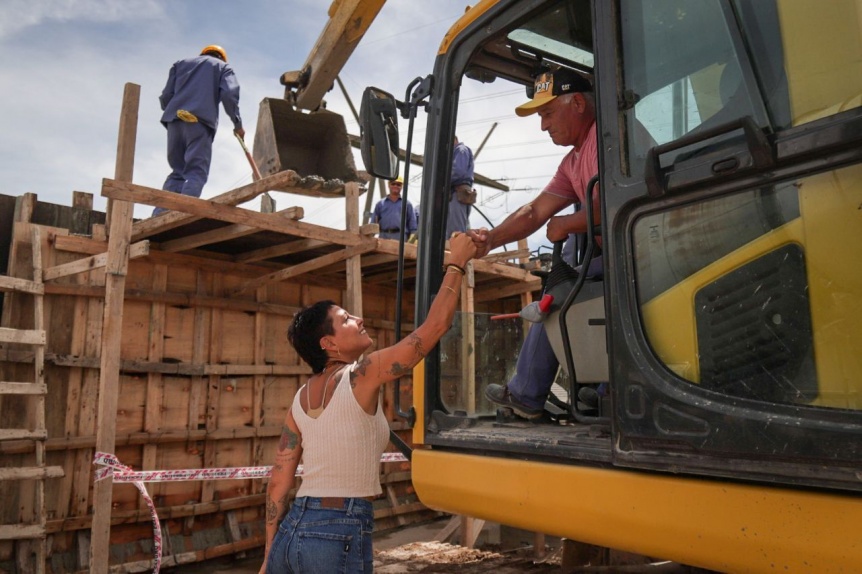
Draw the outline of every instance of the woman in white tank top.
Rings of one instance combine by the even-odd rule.
[[[288,331],[288,338],[300,356],[311,366],[313,374],[296,395],[286,417],[267,491],[266,504],[266,559],[260,571],[270,573],[334,574],[372,571],[373,498],[382,492],[379,480],[379,460],[388,442],[389,425],[379,402],[380,386],[409,373],[452,325],[466,263],[476,254],[476,247],[468,235],[455,233],[450,242],[451,252],[442,283],[428,313],[426,321],[399,343],[363,356],[373,343],[360,318],[351,315],[331,301],[321,301],[298,312]],[[293,504],[288,508],[287,501],[300,459],[303,464],[303,480]]]

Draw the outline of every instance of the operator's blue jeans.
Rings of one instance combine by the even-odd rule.
[[[302,497],[295,500],[274,537],[267,562],[266,574],[340,574],[369,573],[373,571],[372,537],[373,525],[373,506],[370,501],[360,498],[346,498],[343,509],[321,508],[321,498]]]
[[[170,191],[193,197],[200,197],[203,188],[208,178],[212,152],[212,143],[215,135],[213,130],[200,122],[185,122],[178,119],[167,123],[167,150],[168,162],[172,170],[162,186],[164,190]],[[167,210],[162,208],[155,208],[152,215],[157,215]]]
[[[507,384],[509,392],[520,402],[525,405],[539,410],[543,409],[559,366],[559,361],[554,353],[544,327],[544,322],[532,324],[523,344],[517,361],[515,374]],[[587,277],[593,277],[601,274],[603,270],[603,264],[602,255],[592,259],[587,271]]]

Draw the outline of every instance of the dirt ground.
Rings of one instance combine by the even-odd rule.
[[[560,572],[560,559],[551,551],[540,563],[534,564],[533,552],[531,547],[497,552],[493,551],[472,549],[433,541],[438,532],[446,526],[448,518],[395,531],[385,532],[375,535],[375,550],[374,573],[379,574],[403,574],[457,572],[461,574],[514,574],[525,573],[540,574]],[[163,569],[164,572],[187,574],[217,573],[224,574],[257,574],[262,560],[262,550],[247,553],[245,558],[226,557],[196,564]]]
[[[543,556],[539,558],[535,556],[530,533],[507,529],[502,534],[499,525],[487,525],[479,539],[480,549],[472,549],[453,544],[436,542],[435,537],[446,527],[449,518],[375,534],[374,545],[375,551],[374,574],[424,574],[456,572],[460,574],[562,574],[562,545],[559,539],[547,537]],[[668,562],[644,564],[644,558],[615,552],[610,563],[616,566],[576,566],[568,568],[566,574],[593,573],[719,574]],[[196,564],[165,568],[165,572],[188,574],[257,574],[263,559],[262,549],[257,549],[243,557],[226,557]]]

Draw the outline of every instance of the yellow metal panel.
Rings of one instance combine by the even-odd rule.
[[[425,388],[424,371],[425,363],[424,359],[413,368],[413,385],[412,394],[416,417],[413,429],[413,441],[415,447],[424,443],[425,429],[424,425],[425,415]]]
[[[859,99],[862,89],[862,0],[830,0],[827,5],[820,0],[782,0],[778,4],[786,70],[790,95],[793,126],[821,117],[824,111],[837,105],[843,109],[860,105]]]
[[[760,237],[756,240],[709,265],[642,306],[642,315],[648,340],[660,359],[679,376],[693,382],[699,382],[700,378],[697,350],[696,324],[694,298],[698,291],[715,280],[763,255],[788,243],[803,243],[803,229],[801,221],[797,219]]]
[[[814,573],[818,574],[862,572],[862,497],[747,485],[631,471],[602,469],[457,454],[423,449],[413,451],[412,480],[421,501],[432,508],[498,522],[540,532],[726,572],[748,573],[769,572]]]
[[[476,6],[468,8],[463,16],[452,26],[444,37],[438,50],[438,56],[446,53],[454,40],[462,31],[486,11],[497,4],[499,0],[482,0]]]

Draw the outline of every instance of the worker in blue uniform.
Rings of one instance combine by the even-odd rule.
[[[400,239],[402,200],[401,194],[403,186],[403,179],[399,177],[389,182],[389,194],[378,202],[372,214],[372,223],[377,223],[380,228],[378,236],[383,239]],[[411,235],[415,234],[417,229],[417,217],[411,203],[407,201],[406,207],[407,211],[405,226],[405,239],[409,239]]]
[[[474,181],[474,159],[472,150],[455,136],[454,143],[448,213],[445,238],[448,240],[454,232],[466,232],[469,227],[469,219],[472,207],[476,200],[476,193],[472,188]]]
[[[199,197],[208,178],[212,152],[212,144],[218,124],[220,101],[234,126],[234,133],[243,139],[245,135],[239,109],[240,87],[233,70],[228,64],[225,50],[216,44],[204,47],[199,56],[176,61],[171,68],[167,82],[159,99],[163,113],[161,121],[167,130],[167,148],[168,162],[172,170],[162,189],[193,197]],[[157,215],[167,210],[157,207],[152,214]]]

